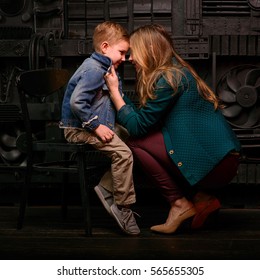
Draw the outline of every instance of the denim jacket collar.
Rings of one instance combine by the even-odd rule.
[[[90,58],[91,58],[99,62],[104,66],[107,67],[106,71],[112,64],[112,60],[108,57],[101,54],[97,52],[95,52],[91,54]]]

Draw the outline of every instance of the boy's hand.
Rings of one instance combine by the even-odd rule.
[[[101,124],[94,130],[96,131],[94,131],[97,136],[103,141],[101,142],[110,142],[112,139],[114,135],[114,132],[106,126]]]

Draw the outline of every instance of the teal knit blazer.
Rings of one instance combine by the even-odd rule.
[[[155,92],[156,99],[148,101],[146,105],[138,110],[125,96],[124,99],[127,104],[120,109],[118,113],[118,120],[122,125],[126,127],[130,135],[136,137],[140,137],[147,134],[157,127],[162,131],[167,152],[169,156],[179,169],[188,182],[193,186],[202,179],[230,152],[240,150],[240,144],[235,134],[222,114],[220,110],[215,110],[213,104],[207,101],[201,97],[197,89],[196,81],[188,70],[184,69],[185,75],[182,79],[181,85],[175,93],[163,77],[158,80]]]

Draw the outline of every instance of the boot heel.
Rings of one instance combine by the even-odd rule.
[[[178,231],[190,231],[192,228],[192,223],[194,216],[190,217],[183,221],[180,226],[177,230]]]

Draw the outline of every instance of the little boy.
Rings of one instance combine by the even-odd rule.
[[[95,189],[98,196],[108,213],[115,219],[122,230],[126,233],[132,235],[138,235],[140,231],[130,207],[136,200],[132,174],[133,163],[133,159],[131,151],[128,147],[119,137],[115,131],[115,111],[109,95],[108,89],[105,83],[104,76],[109,70],[112,64],[116,70],[121,63],[125,60],[125,56],[129,48],[129,36],[126,30],[120,25],[116,23],[107,21],[96,26],[93,36],[93,43],[94,51],[90,57],[85,60],[72,76],[68,83],[64,96],[62,108],[62,119],[59,126],[64,129],[64,134],[67,142],[87,143],[93,145],[93,147],[101,151],[111,159],[111,170],[104,175],[99,184]],[[122,92],[122,87],[120,83],[120,92]]]

